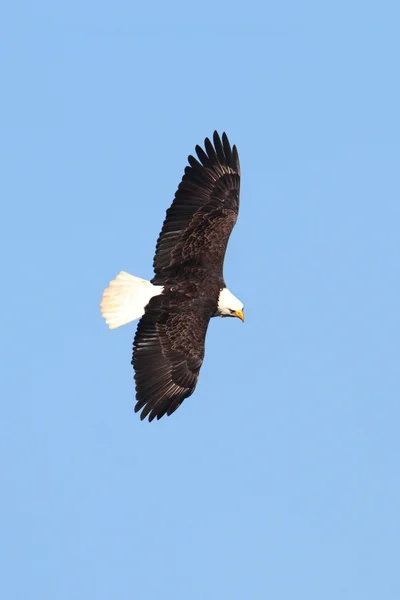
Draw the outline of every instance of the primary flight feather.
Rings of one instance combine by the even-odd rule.
[[[215,316],[244,318],[243,305],[227,288],[223,276],[223,266],[227,243],[238,216],[240,184],[240,166],[236,146],[231,146],[225,133],[220,136],[214,131],[213,143],[206,137],[203,148],[196,146],[197,159],[192,156],[187,157],[189,162],[172,204],[168,210],[157,244],[153,263],[154,277],[150,282],[122,271],[103,293],[101,304],[101,312],[111,330],[141,317],[134,340],[132,363],[135,372],[136,392],[136,412],[141,411],[140,418],[159,419],[166,414],[170,416],[195,389],[205,352],[205,338],[210,319]]]

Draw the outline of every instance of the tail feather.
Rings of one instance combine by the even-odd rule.
[[[100,306],[102,315],[110,329],[114,329],[140,318],[144,313],[145,308],[152,297],[161,293],[164,287],[160,286],[156,286],[146,280],[133,276],[126,272],[121,271],[114,280],[110,282],[109,287],[104,290]]]

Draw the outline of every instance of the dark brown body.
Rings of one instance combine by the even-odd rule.
[[[212,145],[209,139],[205,140],[205,152],[197,145],[196,149],[200,162],[190,155],[189,163],[171,206],[168,210],[157,244],[154,265],[155,274],[151,283],[164,286],[163,293],[151,299],[139,324],[134,342],[132,363],[135,369],[136,395],[137,400],[135,411],[142,410],[141,419],[149,415],[149,420],[171,414],[195,389],[204,356],[205,337],[210,319],[216,314],[220,290],[225,286],[223,275],[223,264],[228,240],[238,216],[240,180],[240,167],[236,147],[231,148],[225,133],[221,140],[215,131]]]

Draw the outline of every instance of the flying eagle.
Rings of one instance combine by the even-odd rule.
[[[111,330],[141,317],[134,340],[132,363],[135,372],[136,400],[135,412],[141,411],[141,420],[149,416],[149,421],[171,414],[194,392],[205,353],[205,338],[211,316],[236,317],[244,321],[243,304],[227,289],[223,275],[223,266],[228,240],[238,217],[240,182],[240,166],[236,146],[231,147],[227,135],[214,132],[213,143],[206,137],[203,148],[196,146],[197,159],[191,156],[170,208],[166,211],[166,217],[158,239],[153,263],[154,276],[150,282],[122,271],[103,293],[100,312]]]

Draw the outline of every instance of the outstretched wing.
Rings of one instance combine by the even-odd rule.
[[[240,165],[236,146],[231,147],[225,132],[221,139],[214,131],[213,145],[209,139],[205,139],[205,150],[196,145],[197,159],[192,156],[188,157],[189,165],[186,169],[171,206],[167,211],[166,217],[158,240],[153,264],[155,275],[152,282],[161,285],[168,279],[174,278],[186,267],[199,267],[211,269],[221,277],[224,258],[229,237],[237,219],[239,207],[240,177]]]
[[[136,391],[136,401],[135,412],[142,410],[140,417],[143,421],[149,414],[149,422],[155,418],[159,419],[166,414],[170,415],[179,407],[183,400],[192,394],[197,384],[199,373],[204,357],[205,336],[212,313],[212,303],[203,302],[201,306],[191,300],[182,301],[181,295],[169,292],[152,298],[146,309],[145,313],[139,323],[134,341],[132,362],[135,371]]]

